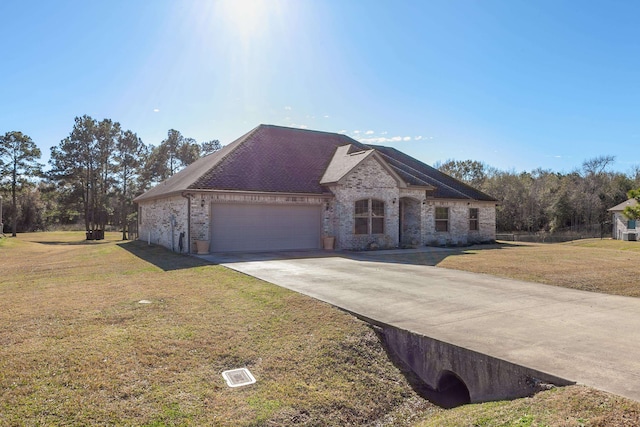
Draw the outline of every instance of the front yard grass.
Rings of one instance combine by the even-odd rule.
[[[473,272],[582,290],[611,294],[636,297],[640,297],[640,284],[637,279],[640,262],[640,242],[626,242],[609,239],[586,239],[565,243],[545,244],[514,242],[499,242],[495,244],[473,246],[466,248],[450,248],[446,251],[431,251],[416,253],[403,253],[378,255],[372,252],[371,257],[381,261],[428,265]]]
[[[576,289],[610,294],[640,297],[640,284],[638,280],[638,267],[640,263],[640,242],[626,242],[609,239],[586,239],[560,244],[542,244],[503,242],[496,245],[472,247],[445,258],[436,265],[440,267],[470,271]]]
[[[530,398],[465,406],[445,411],[418,397],[401,370],[390,361],[376,332],[361,321],[326,304],[218,266],[139,242],[120,242],[118,233],[107,233],[105,241],[84,242],[84,233],[30,233],[0,240],[0,426],[54,425],[227,426],[356,426],[363,425],[384,426],[640,426],[640,403],[581,386],[574,386],[542,392]],[[605,274],[599,283],[594,272],[609,270],[603,266],[637,264],[640,246],[623,247],[609,241],[584,241],[559,245],[502,244],[471,248],[432,258],[412,261],[580,288],[635,296],[632,278]],[[235,389],[226,387],[221,371],[247,366],[258,380],[254,385]],[[565,267],[564,274],[571,275],[572,268],[578,271],[572,280],[553,270]],[[593,274],[589,286],[580,285]]]
[[[147,425],[218,425],[223,426],[282,425],[410,425],[417,414],[441,411],[414,393],[402,372],[389,360],[374,330],[364,323],[328,305],[238,273],[139,242],[118,242],[118,233],[108,234],[105,241],[84,242],[84,233],[37,233],[6,239],[0,247],[2,263],[0,287],[0,425]],[[228,388],[221,375],[224,370],[247,366],[258,382],[242,388]]]
[[[477,427],[634,427],[640,425],[640,404],[620,397],[581,386],[571,386],[542,392],[532,397],[514,400],[467,405],[450,410],[433,414],[422,422],[417,424],[418,427],[458,427],[462,426]]]

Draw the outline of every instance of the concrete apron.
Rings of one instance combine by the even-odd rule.
[[[640,299],[599,294],[427,266],[375,261],[375,257],[357,260],[336,256],[302,254],[303,258],[279,259],[275,256],[260,256],[251,261],[229,258],[217,260],[224,266],[321,300],[353,313],[382,327],[389,346],[433,389],[446,387],[452,377],[459,379],[468,390],[469,400],[475,402],[525,396],[549,383],[563,385],[576,382],[640,401]],[[207,257],[215,263],[217,257]]]

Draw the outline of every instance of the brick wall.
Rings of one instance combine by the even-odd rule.
[[[180,233],[185,232],[185,238],[183,242],[183,253],[188,251],[186,239],[187,237],[187,199],[179,195],[172,197],[148,201],[139,203],[139,239],[155,244],[161,245],[177,252],[180,251],[179,246]]]
[[[336,200],[332,202],[333,226],[329,229],[335,233],[337,248],[361,250],[370,247],[372,243],[381,248],[390,248],[402,246],[429,245],[464,245],[474,243],[495,241],[495,203],[460,200],[446,200],[426,199],[425,189],[399,188],[393,176],[374,159],[370,158],[361,164],[338,184],[332,188]],[[385,201],[385,234],[367,235],[358,235],[354,234],[355,224],[355,201],[368,198]],[[449,232],[435,232],[435,206],[449,207]],[[479,231],[469,231],[469,208],[479,208]],[[402,241],[400,243],[400,201],[402,197],[403,208]]]
[[[379,248],[393,248],[405,245],[463,245],[495,240],[495,203],[478,201],[426,199],[424,189],[399,188],[394,178],[374,157],[364,161],[338,184],[330,188],[335,195],[296,195],[225,192],[204,192],[191,194],[188,199],[181,195],[139,203],[139,239],[179,251],[179,233],[186,233],[182,252],[195,251],[195,240],[209,240],[211,236],[211,203],[282,204],[288,205],[303,204],[321,206],[322,218],[322,236],[335,236],[337,249],[348,249],[361,250],[369,248],[373,244]],[[355,235],[355,202],[362,199],[376,199],[384,202],[384,233],[371,235]],[[435,232],[435,210],[437,206],[449,207],[449,232]],[[479,231],[469,231],[469,211],[471,207],[479,209]],[[399,226],[401,201],[403,209],[402,243]],[[191,215],[191,229],[187,230],[187,221],[188,210]]]
[[[495,203],[485,202],[479,202],[463,200],[444,200],[428,199],[424,205],[422,221],[423,227],[422,239],[424,244],[432,246],[445,245],[463,245],[475,243],[490,242],[495,240]],[[437,232],[435,225],[436,224],[435,215],[436,207],[447,207],[449,210],[449,228],[448,232]],[[478,220],[479,230],[475,231],[470,231],[469,216],[469,208],[478,208]]]
[[[140,229],[139,239],[146,241],[150,238],[151,243],[161,245],[179,252],[178,241],[180,232],[187,232],[187,205],[190,204],[191,222],[191,229],[185,235],[184,248],[183,252],[187,252],[187,238],[190,242],[191,252],[195,252],[195,240],[211,240],[211,203],[277,204],[290,205],[321,205],[323,236],[334,235],[333,230],[332,214],[335,210],[335,203],[331,198],[324,196],[287,195],[247,193],[203,192],[190,194],[187,198],[178,196],[139,203],[140,221],[139,225]],[[171,223],[171,217],[175,218],[172,242]]]
[[[396,247],[398,243],[398,209],[399,191],[396,181],[382,166],[375,158],[371,157],[359,165],[337,185],[332,188],[335,196],[335,215],[333,219],[333,229],[336,239],[336,249],[365,249],[373,243],[380,248]],[[363,199],[372,199],[384,201],[385,210],[384,233],[371,235],[355,235],[355,201]]]

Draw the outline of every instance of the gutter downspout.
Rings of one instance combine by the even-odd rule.
[[[186,253],[191,255],[191,242],[190,238],[191,222],[191,195],[190,193],[184,194],[186,193],[182,193],[181,196],[185,198],[187,201],[187,218],[186,241],[187,249]]]

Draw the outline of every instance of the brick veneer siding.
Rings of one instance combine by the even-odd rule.
[[[178,196],[139,203],[140,218],[139,227],[140,231],[139,238],[146,241],[150,235],[150,242],[172,249],[171,230],[171,224],[170,219],[172,215],[176,218],[174,229],[174,239],[173,249],[178,252],[178,243],[179,233],[187,230],[187,213],[190,209],[191,219],[191,228],[185,237],[189,239],[191,252],[195,252],[195,240],[211,240],[211,203],[243,203],[250,204],[314,205],[321,206],[323,237],[334,235],[331,218],[334,211],[335,204],[330,196],[270,194],[264,193],[212,192],[202,192],[200,193],[191,193],[186,197]],[[183,252],[188,252],[186,240]],[[191,209],[187,208],[189,201]]]
[[[335,236],[337,249],[349,249],[358,250],[367,249],[373,243],[380,248],[390,248],[406,245],[464,245],[495,240],[495,204],[491,202],[482,202],[463,200],[447,200],[426,198],[424,188],[399,188],[395,178],[374,158],[368,158],[338,184],[331,186],[332,195],[305,195],[215,191],[201,192],[192,192],[186,197],[178,196],[139,202],[139,238],[178,251],[179,233],[184,232],[189,242],[184,241],[183,252],[195,252],[195,240],[211,240],[211,207],[213,203],[275,204],[292,205],[304,204],[321,206],[322,218],[322,236]],[[355,202],[362,199],[382,200],[385,204],[384,234],[355,235]],[[449,207],[449,232],[435,232],[435,210],[436,206]],[[479,231],[469,231],[469,208],[479,208]],[[399,241],[399,209],[401,198],[404,205],[403,242]],[[187,230],[189,222],[187,218],[189,211],[191,215],[191,228]]]
[[[187,214],[187,199],[179,195],[172,197],[152,200],[139,203],[138,207],[139,211],[139,239],[163,246],[179,252],[179,237],[181,232],[185,232],[185,239],[187,236],[186,232],[188,223]],[[187,242],[184,240],[183,252],[188,252]],[[173,220],[173,235],[172,232],[172,218]]]
[[[405,245],[462,245],[495,241],[495,203],[463,200],[450,200],[426,199],[425,188],[399,188],[393,176],[374,159],[370,158],[361,164],[338,184],[331,188],[335,195],[333,225],[332,229],[336,237],[336,248],[341,249],[352,249],[359,250],[368,248],[373,243],[380,248],[390,248]],[[368,198],[385,201],[385,233],[373,235],[354,235],[355,223],[355,201]],[[449,232],[435,232],[435,206],[449,207]],[[469,231],[469,208],[479,208],[479,231]],[[399,241],[400,199],[402,198],[404,205],[402,242]]]
[[[491,242],[495,240],[495,203],[460,200],[444,200],[428,199],[423,206],[423,215],[422,219],[423,229],[422,239],[424,244],[433,246],[444,245],[464,245],[476,243]],[[449,230],[446,232],[437,232],[435,228],[435,207],[447,207],[449,210]],[[475,231],[470,231],[469,218],[469,208],[478,208],[478,220],[479,230]]]
[[[360,164],[349,174],[342,179],[339,184],[332,187],[335,197],[335,215],[333,219],[333,229],[336,239],[336,249],[365,249],[374,244],[381,248],[397,247],[398,243],[398,210],[399,190],[396,181],[382,166],[375,158],[369,158]],[[383,201],[385,209],[384,234],[362,235],[355,234],[355,202],[364,199],[373,199]]]

